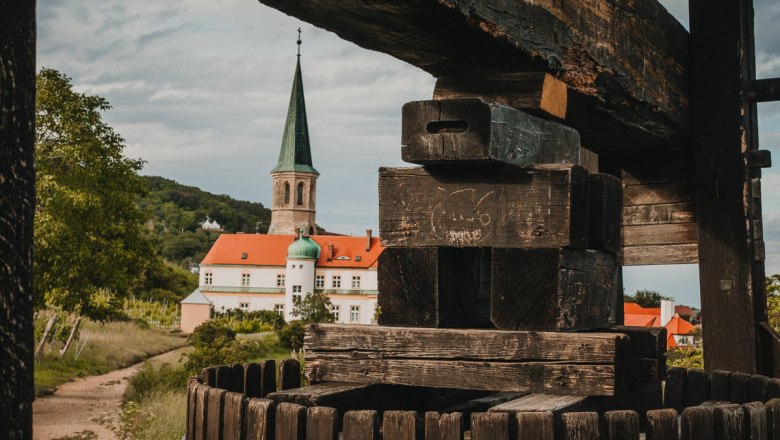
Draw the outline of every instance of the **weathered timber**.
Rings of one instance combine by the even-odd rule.
[[[313,407],[307,409],[306,426],[306,440],[338,440],[339,428],[339,420],[337,411],[333,408],[325,407]]]
[[[410,2],[339,0],[313,0],[293,2],[278,0],[260,0],[265,4],[336,33],[343,38],[369,49],[387,53],[423,69],[437,77],[465,76],[472,72],[483,74],[495,72],[548,71],[569,85],[569,106],[566,122],[583,133],[586,144],[619,151],[634,148],[685,147],[688,132],[687,97],[689,52],[687,31],[657,2],[645,0],[628,4],[614,4],[604,0],[588,3],[477,1],[459,2],[452,0]]]
[[[418,436],[418,432],[419,428],[418,424],[417,413],[413,411],[389,411],[384,413],[383,420],[383,439],[404,440],[415,440]]]
[[[382,312],[378,323],[383,326],[458,327],[492,327],[490,320],[490,250],[482,248],[444,248],[396,247],[384,249],[379,258],[378,285],[382,293],[377,300]]]
[[[645,433],[647,440],[677,440],[679,431],[678,414],[674,409],[661,409],[657,410],[651,410],[647,412],[647,417]]]
[[[565,118],[568,104],[568,89],[565,83],[550,74],[542,72],[519,72],[511,73],[484,75],[476,75],[468,77],[442,77],[437,80],[433,94],[433,100],[440,100],[473,97],[478,97],[487,101],[491,101],[520,110],[524,110],[542,117]]]
[[[193,425],[193,438],[197,440],[207,440],[209,439],[207,430],[209,405],[208,392],[211,388],[201,385],[196,388],[195,393],[195,398],[196,402],[195,409],[195,419]]]
[[[741,406],[734,404],[716,405],[713,410],[713,430],[714,438],[719,439],[740,439],[744,438],[745,430],[745,426],[744,422],[745,416]]]
[[[288,403],[282,403],[276,406],[275,419],[275,432],[277,440],[306,440],[306,408],[299,405]]]
[[[543,412],[519,412],[515,414],[515,418],[517,426],[517,440],[554,440],[554,420],[553,413],[548,411]]]
[[[623,334],[629,337],[630,355],[627,366],[626,380],[630,383],[652,383],[662,381],[666,376],[666,329],[662,327],[642,327],[617,325],[606,329],[599,329],[598,332],[613,332]],[[622,305],[622,295],[620,299]]]
[[[682,413],[680,423],[680,440],[709,440],[714,438],[713,415],[713,408],[700,406],[686,408]]]
[[[765,406],[767,422],[767,438],[771,440],[780,440],[780,399],[775,398],[766,402]]]
[[[282,360],[280,368],[279,386],[281,390],[286,390],[300,387],[301,381],[301,366],[297,359],[290,358]]]
[[[247,405],[246,440],[270,440],[274,439],[274,434],[275,404],[271,400],[255,398],[249,398]]]
[[[462,413],[457,413],[441,414],[437,412],[430,411],[425,413],[424,422],[424,436],[426,440],[463,440],[464,426]]]
[[[757,242],[752,226],[754,220],[761,220],[761,202],[752,195],[752,179],[760,177],[760,170],[751,168],[745,159],[745,152],[758,149],[756,107],[748,98],[744,85],[755,78],[755,71],[752,0],[733,1],[715,9],[707,0],[691,0],[689,4],[691,37],[691,104],[692,138],[696,163],[695,176],[697,216],[699,231],[699,268],[703,324],[704,364],[708,371],[719,369],[742,372],[770,374],[774,371],[772,346],[764,343],[758,348],[757,341],[765,336],[757,329],[761,322],[767,322],[764,263],[755,259]]]
[[[197,401],[196,397],[197,389],[200,385],[195,377],[189,378],[187,389],[187,408],[186,419],[185,434],[187,439],[194,439],[195,425],[197,406]]]
[[[244,384],[245,394],[249,397],[262,397],[262,364],[256,363],[252,363],[245,366],[244,377]]]
[[[518,425],[522,419],[534,423],[526,429],[522,425],[517,426],[520,438],[528,439],[535,438],[529,435],[537,430],[538,425],[548,426],[554,425],[552,430],[545,435],[552,437],[561,438],[563,434],[563,421],[561,417],[564,413],[591,410],[595,409],[593,398],[580,396],[537,394],[529,394],[529,395],[495,406],[488,411],[493,412],[505,412],[517,415]],[[526,414],[542,414],[539,416],[520,416]]]
[[[636,411],[607,411],[604,415],[604,423],[606,440],[639,440],[639,419]]]
[[[758,401],[763,402],[767,402],[767,387],[770,381],[769,377],[761,375],[752,375],[750,379],[749,394],[748,402],[756,402]]]
[[[617,177],[601,173],[591,173],[589,177],[590,204],[589,209],[590,216],[589,223],[589,249],[601,250],[615,252],[619,250],[621,243],[622,205],[622,187],[620,181]]]
[[[208,402],[206,405],[206,421],[205,438],[210,439],[220,439],[222,434],[223,427],[224,405],[225,396],[227,392],[226,390],[215,388],[208,388],[206,392],[206,398]]]
[[[485,396],[450,404],[437,409],[440,413],[461,413],[465,419],[469,418],[471,413],[478,412],[484,412],[495,406],[521,397],[528,393],[510,393],[500,392],[498,393],[491,393]]]
[[[686,406],[686,385],[687,373],[684,368],[672,367],[667,370],[667,374],[665,382],[664,403],[664,407],[672,408],[679,412],[681,412]]]
[[[597,412],[571,412],[562,415],[563,433],[562,438],[566,440],[599,440],[600,436],[599,431],[599,417]]]
[[[343,440],[379,440],[379,434],[378,415],[376,411],[370,410],[364,410],[360,411],[349,411],[344,415],[343,422]]]
[[[500,167],[470,168],[467,172],[449,167],[431,169],[417,168],[380,168],[379,187],[379,211],[380,233],[385,246],[521,247],[551,247],[568,246],[581,248],[587,246],[589,196],[588,191],[588,172],[582,167],[575,165],[539,165],[532,167],[504,166]]]
[[[27,440],[33,437],[33,415],[32,406],[35,396],[33,372],[34,367],[33,222],[35,207],[35,184],[34,153],[35,149],[36,49],[36,1],[21,2],[0,0],[0,317],[0,417],[0,438]]]
[[[742,408],[744,414],[745,426],[744,438],[751,440],[767,440],[767,413],[765,406],[762,402],[751,402],[743,405]]]
[[[245,377],[246,373],[245,369],[245,365],[241,364],[231,364],[231,370],[230,383],[228,389],[230,391],[239,393],[246,394],[245,385]]]
[[[716,401],[729,401],[731,394],[730,388],[731,386],[731,373],[727,371],[719,370],[711,372],[711,400]]]
[[[516,438],[512,428],[515,427],[510,422],[510,414],[495,412],[490,413],[473,413],[471,416],[471,439],[476,440],[508,440]]]
[[[444,164],[465,164],[472,165],[476,162],[494,162],[518,165],[551,164],[580,164],[582,159],[589,157],[587,153],[581,156],[579,133],[560,123],[543,119],[513,108],[476,98],[418,101],[406,103],[402,111],[402,141],[401,156],[404,161],[423,165]]]
[[[221,440],[241,440],[245,439],[246,406],[247,402],[246,396],[240,393],[234,392],[227,392],[224,397],[223,422],[222,435]]]
[[[214,387],[227,390],[230,386],[232,381],[232,368],[227,365],[222,365],[215,367],[216,373],[216,379]]]
[[[707,374],[705,370],[693,369],[688,369],[686,380],[686,406],[696,406],[710,399],[710,393],[711,387],[709,375]]]
[[[506,329],[554,331],[583,330],[608,327],[616,322],[618,275],[619,268],[616,255],[608,252],[565,248],[551,249],[524,249],[494,248],[492,252],[491,273],[491,320],[497,328]]]
[[[730,396],[729,401],[735,403],[748,403],[750,382],[750,375],[746,373],[734,372],[730,378]]]
[[[275,360],[265,360],[262,365],[262,394],[261,398],[268,394],[276,391],[276,374],[277,370]]]

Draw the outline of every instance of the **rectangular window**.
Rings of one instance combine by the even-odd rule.
[[[333,317],[334,317],[334,321],[337,322],[339,321],[340,310],[340,306],[338,305],[333,305],[331,309]]]
[[[243,274],[242,275],[241,286],[249,286],[250,284],[250,274],[245,274],[247,273]]]
[[[354,323],[359,322],[360,316],[360,306],[354,306],[354,305],[350,307],[350,322]]]
[[[301,293],[302,291],[302,286],[298,285],[293,285],[292,288],[292,292],[295,293]]]
[[[210,272],[208,272],[204,274],[204,284],[207,285],[211,285],[212,283],[213,278],[212,277],[212,273]]]
[[[247,302],[243,302],[239,303],[239,309],[243,311],[248,311],[249,309],[249,303]]]
[[[278,314],[282,316],[284,316],[284,304],[275,304],[274,307],[274,311]]]
[[[332,278],[332,287],[335,288],[340,288],[341,286],[341,276],[335,276],[335,274]]]
[[[360,276],[352,276],[352,289],[359,289],[361,280]]]
[[[315,280],[315,287],[318,288],[324,288],[325,283],[324,279],[325,279],[324,275],[316,275]]]
[[[285,285],[285,275],[283,274],[277,274],[276,282],[276,286],[279,287],[284,287]]]
[[[292,299],[293,297],[293,304],[295,304],[301,301],[302,297],[300,294],[293,294]]]

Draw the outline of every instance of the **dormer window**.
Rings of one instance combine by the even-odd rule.
[[[360,262],[362,258],[362,257],[358,255],[359,256],[355,256],[355,260],[356,262]]]
[[[241,255],[241,259],[244,260],[246,260],[248,257],[248,253],[242,253]]]
[[[339,256],[335,259],[338,260],[343,260],[341,261],[347,260],[351,260],[351,258],[347,256]]]

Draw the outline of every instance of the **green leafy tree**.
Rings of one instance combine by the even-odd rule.
[[[46,303],[99,320],[107,320],[121,304],[121,299],[145,267],[151,248],[142,231],[143,216],[134,201],[145,192],[145,184],[137,174],[142,167],[142,160],[127,159],[123,154],[124,141],[102,118],[101,113],[111,108],[104,98],[80,93],[73,90],[70,78],[56,70],[42,69],[37,76],[36,119],[36,167],[37,171],[34,263],[36,300],[39,307]],[[109,299],[105,301],[96,301],[97,296],[107,294]]]
[[[299,320],[291,321],[281,329],[277,333],[280,346],[288,350],[298,351],[302,349],[305,330],[305,323]]]
[[[644,290],[639,290],[632,296],[624,294],[624,302],[630,302],[635,303],[642,307],[660,307],[661,301],[664,300],[670,300],[670,297],[664,296],[659,293],[655,291],[642,289]]]
[[[315,292],[306,294],[301,298],[295,298],[292,316],[298,318],[306,324],[313,323],[331,323],[335,321],[332,311],[332,304],[328,297],[324,294]]]
[[[768,297],[772,297],[780,295],[780,274],[775,274],[765,278],[766,293]]]

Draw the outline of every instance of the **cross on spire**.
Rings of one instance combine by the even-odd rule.
[[[301,28],[299,27],[297,31],[298,33],[297,46],[298,44],[298,52],[297,54],[299,58],[300,56],[300,48],[302,43],[301,36]]]

